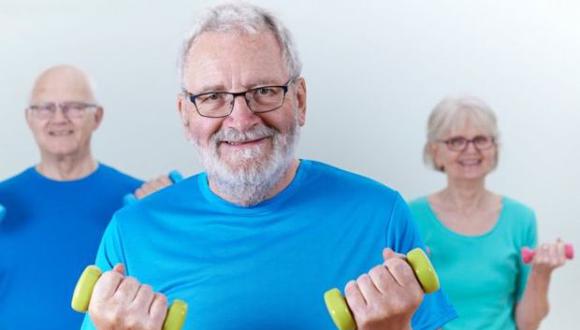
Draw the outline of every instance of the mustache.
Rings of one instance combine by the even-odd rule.
[[[274,136],[279,133],[276,129],[269,127],[265,125],[261,124],[262,125],[255,126],[248,130],[244,131],[240,131],[232,127],[221,129],[212,136],[211,141],[216,144],[222,142],[243,142],[261,139]]]

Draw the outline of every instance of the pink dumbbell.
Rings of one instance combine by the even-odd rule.
[[[535,250],[525,247],[521,249],[522,258],[523,262],[527,264],[531,262],[535,254]],[[571,244],[565,244],[565,255],[567,259],[573,259],[574,257],[574,252],[573,245]]]

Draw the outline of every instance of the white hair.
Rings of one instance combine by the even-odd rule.
[[[206,32],[239,32],[251,34],[267,31],[273,33],[281,48],[283,58],[286,62],[290,78],[296,78],[300,76],[302,67],[298,52],[290,32],[277,17],[268,11],[260,7],[250,4],[242,2],[228,2],[208,8],[205,12],[202,13],[192,29],[184,40],[180,57],[178,62],[179,80],[182,87],[184,86],[183,77],[186,60],[190,49],[197,38],[202,34]]]
[[[474,124],[483,130],[495,140],[497,146],[499,143],[499,131],[495,114],[489,105],[480,99],[473,96],[460,96],[454,97],[450,96],[443,99],[433,109],[429,117],[427,125],[427,139],[423,151],[423,161],[429,166],[439,171],[443,171],[443,169],[438,167],[433,158],[431,144],[438,142],[447,133],[460,125],[464,124],[466,120],[470,120]],[[497,151],[494,167],[497,166],[498,156]]]

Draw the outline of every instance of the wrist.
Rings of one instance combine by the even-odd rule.
[[[548,282],[551,278],[551,276],[553,269],[542,268],[538,267],[533,267],[529,274],[530,280],[536,280]]]

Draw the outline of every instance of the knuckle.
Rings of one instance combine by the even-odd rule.
[[[168,302],[168,299],[164,294],[160,293],[156,293],[156,298],[159,299],[160,303],[164,305],[165,306],[167,306]]]
[[[374,267],[369,271],[369,275],[376,276],[382,275],[383,274],[387,271],[385,267],[381,265],[379,265]]]
[[[103,281],[104,282],[112,281],[113,280],[123,278],[123,275],[122,275],[115,271],[111,270],[110,270],[103,273],[99,280]]]
[[[151,286],[151,285],[146,284],[142,284],[140,288],[140,291],[143,291],[145,293],[152,293],[153,291],[152,287]]]
[[[140,283],[136,278],[131,276],[127,276],[126,278],[125,276],[124,282],[129,285],[140,285]]]
[[[370,280],[370,278],[368,274],[366,273],[361,275],[356,279],[357,284],[362,285],[360,284],[368,283]]]

